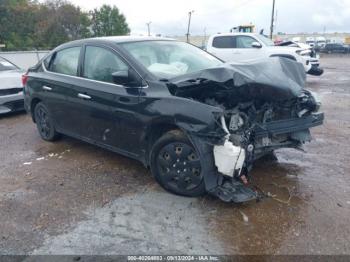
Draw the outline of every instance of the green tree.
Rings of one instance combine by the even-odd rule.
[[[6,50],[27,50],[32,48],[34,40],[34,31],[35,25],[37,21],[35,15],[38,9],[37,3],[36,1],[22,0],[2,0],[0,4],[0,43],[6,44]]]
[[[119,9],[115,6],[112,7],[108,5],[104,5],[99,9],[94,9],[91,13],[90,11],[91,16],[92,30],[94,36],[105,36],[126,35],[130,33],[130,31],[125,16],[119,12]]]
[[[39,7],[40,9],[38,13],[39,21],[36,25],[35,33],[36,37],[36,44],[38,48],[51,48],[68,41],[89,37],[91,34],[89,28],[90,24],[90,20],[87,13],[82,12],[79,7],[77,7],[65,1],[55,0],[57,1],[49,1]]]
[[[0,43],[4,43],[6,46],[5,50],[21,50],[44,49],[51,49],[62,43],[72,40],[89,37],[91,36],[90,27],[90,19],[88,13],[82,12],[80,8],[66,1],[58,0],[52,0],[41,4],[37,1],[29,0],[0,0]]]
[[[65,0],[48,0],[43,3],[36,0],[0,0],[0,43],[6,45],[5,50],[21,50],[44,49],[50,49],[68,41],[95,36],[123,35],[128,34],[130,31],[124,15],[120,13],[117,7],[105,5],[88,13],[84,12],[78,7]]]

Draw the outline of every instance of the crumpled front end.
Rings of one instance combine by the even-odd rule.
[[[305,81],[305,72],[300,64],[290,60],[276,57],[273,61],[261,61],[251,64],[241,64],[206,70],[185,79],[177,79],[169,86],[169,90],[175,95],[190,98],[211,106],[221,108],[223,113],[217,116],[217,124],[223,131],[221,141],[212,143],[213,154],[218,178],[216,187],[209,190],[213,194],[225,201],[243,202],[257,198],[257,194],[247,186],[249,182],[249,172],[252,167],[254,160],[278,148],[300,148],[306,142],[311,141],[310,128],[322,124],[324,117],[323,113],[319,113],[320,103],[312,92],[304,89]],[[206,144],[214,141],[201,140]],[[199,137],[206,137],[202,132]]]

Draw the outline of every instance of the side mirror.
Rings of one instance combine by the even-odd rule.
[[[118,71],[112,73],[113,82],[116,84],[121,85],[132,88],[135,87],[140,87],[144,85],[143,81],[139,75],[132,69],[127,69]]]
[[[261,48],[262,46],[259,42],[255,41],[256,42],[252,42],[251,46],[254,48]]]
[[[122,85],[127,85],[129,82],[130,81],[129,76],[129,71],[127,70],[119,70],[121,71],[117,71],[113,73],[112,74],[113,81],[115,84]]]

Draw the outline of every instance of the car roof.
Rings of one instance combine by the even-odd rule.
[[[60,49],[63,47],[67,47],[73,45],[88,43],[103,43],[101,42],[118,43],[136,42],[147,41],[175,41],[175,39],[162,37],[134,36],[106,36],[108,37],[103,37],[87,38],[68,42],[63,44],[58,47]]]
[[[143,36],[110,36],[106,37],[102,37],[94,38],[90,38],[90,40],[98,40],[109,41],[119,43],[129,42],[144,41],[166,40],[175,40],[175,39],[163,37],[159,37]]]

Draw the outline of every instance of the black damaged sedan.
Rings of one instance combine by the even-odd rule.
[[[37,126],[40,136],[46,141],[54,141],[62,134],[74,137],[141,161],[152,173],[161,186],[173,193],[186,196],[198,196],[208,192],[226,201],[241,202],[254,199],[258,196],[249,186],[249,174],[254,160],[279,148],[300,148],[302,144],[311,140],[309,128],[323,124],[323,113],[318,112],[320,104],[312,93],[304,88],[306,76],[302,65],[289,59],[277,57],[243,64],[228,64],[192,45],[170,39],[158,38],[110,37],[75,41],[59,46],[23,76],[25,105]]]

